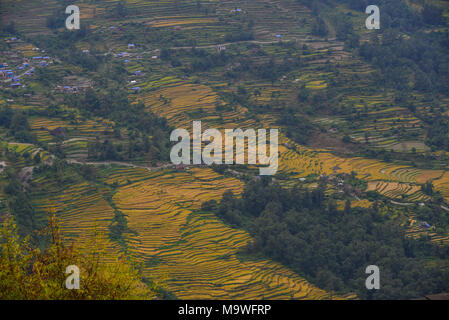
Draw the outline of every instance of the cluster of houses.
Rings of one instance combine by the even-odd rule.
[[[136,56],[127,51],[124,51],[119,53],[115,54],[116,57],[120,59],[125,63],[129,63],[132,56],[139,60],[144,58],[141,56]],[[132,80],[129,82],[132,86],[133,85],[130,89],[136,93],[140,91],[142,87],[136,86],[137,82],[136,80]],[[134,77],[139,77],[143,76],[143,75],[142,71],[138,70],[133,72],[131,76]],[[132,50],[136,48],[136,44],[132,43],[128,43],[127,48],[129,49],[127,50]],[[157,59],[160,57],[158,55],[154,55],[150,57],[153,60]],[[115,29],[115,27],[110,27],[111,30]],[[223,46],[222,50],[226,49]]]
[[[10,88],[15,88],[26,87],[20,83],[20,75],[16,75],[14,71],[10,69],[8,63],[4,63],[0,64],[0,79],[2,79],[10,83]],[[17,69],[20,71],[25,69],[29,67],[29,63],[26,59]],[[24,74],[30,76],[34,74],[34,69],[30,69],[29,71]]]
[[[64,86],[58,85],[56,88],[57,91],[67,93],[74,93],[83,92],[87,90],[90,86],[67,86],[69,85]]]
[[[29,58],[23,57],[22,53],[19,49],[16,53],[9,51],[3,53],[5,57],[9,58],[8,62],[16,66],[10,67],[8,63],[4,62],[0,64],[0,79],[10,87],[14,89],[17,88],[25,88],[26,86],[21,83],[21,78],[24,76],[33,76],[35,71],[34,66],[46,67],[51,61],[51,56],[36,56]],[[18,39],[14,37],[6,40],[10,42],[14,41],[18,41]],[[40,49],[36,48],[32,48],[33,51],[39,51]]]
[[[5,42],[8,43],[14,42],[20,40],[16,37],[12,37],[9,39],[5,39]]]
[[[36,57],[32,57],[32,60],[36,62],[42,67],[47,67],[51,58],[52,57],[46,56],[34,56]]]
[[[76,76],[68,76],[63,78],[63,84],[61,85],[56,86],[56,91],[64,93],[73,94],[79,93],[80,92],[84,92],[88,89],[92,87],[92,83],[93,82],[88,79],[82,77]]]

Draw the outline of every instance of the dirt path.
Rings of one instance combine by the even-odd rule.
[[[289,39],[285,39],[279,40],[281,39],[268,41],[256,40],[245,40],[232,42],[228,42],[208,45],[198,46],[193,46],[171,47],[167,49],[172,50],[186,50],[195,48],[200,49],[215,48],[219,46],[228,46],[234,44],[250,43],[257,44],[273,44],[277,43],[281,41],[288,41],[307,42],[311,42],[315,39],[308,38],[304,38],[300,39],[297,38]],[[129,53],[130,57],[138,56],[146,54],[152,54],[156,52],[160,52],[160,49],[155,49],[153,50],[145,51],[141,52]],[[97,54],[97,56],[116,55],[116,54],[111,51],[101,54]],[[335,40],[335,38],[330,38],[327,40],[331,41]],[[325,42],[324,40],[316,39],[319,42]]]
[[[409,206],[415,204],[413,203],[404,203],[398,202],[391,200],[389,201],[392,203],[398,205],[405,206]]]
[[[139,165],[127,162],[111,161],[92,162],[75,160],[76,159],[66,159],[67,163],[71,164],[90,165],[98,166],[105,165],[114,165],[125,166],[135,168],[143,168],[148,170],[151,171],[162,169],[175,166],[173,164],[169,163],[154,167]]]

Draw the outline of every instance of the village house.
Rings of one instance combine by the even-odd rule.
[[[426,222],[424,221],[420,223],[419,226],[420,228],[425,229],[430,228],[430,225]]]

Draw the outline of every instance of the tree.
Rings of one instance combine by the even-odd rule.
[[[151,288],[140,281],[141,277],[138,264],[121,256],[112,263],[103,261],[105,249],[105,241],[101,234],[97,233],[83,244],[73,243],[67,247],[62,238],[59,223],[53,215],[49,220],[49,226],[42,232],[50,236],[50,245],[43,251],[32,247],[28,237],[21,239],[17,232],[17,226],[12,218],[7,218],[0,228],[0,299],[59,299],[149,299],[157,288],[157,284],[153,284]],[[66,268],[71,265],[77,265],[80,270],[80,290],[70,290],[65,287]]]
[[[434,25],[439,25],[442,21],[443,20],[442,9],[433,5],[429,4],[425,4],[422,13],[423,18],[424,22]]]
[[[120,0],[115,9],[115,15],[119,17],[125,17],[128,13],[126,5],[126,0]]]
[[[324,37],[328,35],[328,30],[324,20],[320,17],[316,17],[315,21],[312,26],[312,34],[317,36]]]

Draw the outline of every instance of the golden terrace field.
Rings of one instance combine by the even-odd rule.
[[[312,174],[319,175],[323,174],[328,175],[332,174],[356,172],[358,178],[369,181],[368,190],[376,190],[389,197],[396,198],[401,196],[401,194],[406,194],[412,201],[424,200],[428,199],[422,193],[416,184],[422,184],[429,180],[434,181],[435,189],[441,191],[443,195],[448,199],[449,195],[449,176],[442,170],[424,170],[377,160],[360,158],[356,157],[350,158],[344,158],[336,156],[326,150],[311,149],[295,144],[283,136],[279,148],[280,155],[279,160],[279,171],[293,174],[294,177],[305,177]]]
[[[68,121],[43,118],[38,117],[30,119],[30,123],[31,129],[37,134],[39,141],[48,141],[52,139],[52,137],[49,132],[59,127],[63,127],[70,131],[76,131],[79,136],[89,137],[97,135],[113,125],[113,123],[107,120],[101,119],[95,120],[97,121],[89,120],[84,121],[77,123],[72,123]]]
[[[185,19],[179,18],[173,19],[157,20],[153,22],[150,22],[150,25],[154,27],[166,27],[173,26],[203,24],[207,24],[214,23],[218,22],[218,19],[214,18],[192,18],[186,17]]]
[[[193,120],[203,120],[205,127],[221,127],[232,128],[239,127],[244,128],[254,126],[254,121],[245,119],[244,115],[247,109],[239,106],[236,110],[216,112],[216,104],[221,102],[216,93],[208,86],[173,80],[174,81],[164,85],[154,91],[144,93],[142,98],[144,103],[155,113],[160,116],[166,118],[171,125],[177,128],[191,128]],[[159,83],[150,83],[148,87],[159,87]]]
[[[377,190],[380,193],[388,197],[393,198],[400,198],[406,196],[407,201],[423,201],[428,200],[429,197],[422,193],[420,186],[403,183],[393,182],[373,181],[368,183],[367,191]]]
[[[401,165],[392,164],[380,161],[355,157],[353,158],[344,158],[336,156],[325,150],[310,149],[305,147],[297,146],[297,151],[292,150],[284,146],[280,146],[280,168],[286,172],[298,173],[298,176],[306,176],[310,174],[318,174],[351,173],[351,171],[355,171],[359,177],[368,180],[388,180],[401,182],[418,183],[424,183],[429,180],[435,179],[439,177],[443,174],[443,170],[423,170]]]
[[[111,261],[115,260],[120,250],[118,245],[107,238],[108,232],[108,228],[114,216],[114,210],[102,196],[101,191],[85,182],[81,182],[73,185],[67,189],[61,190],[54,181],[39,179],[34,180],[35,183],[41,183],[45,184],[45,189],[40,192],[33,194],[33,201],[38,211],[42,211],[46,214],[50,214],[55,213],[61,221],[62,226],[61,230],[66,242],[69,243],[73,240],[79,239],[84,240],[88,237],[93,236],[93,232],[102,233],[105,237],[105,251],[102,256],[106,261]]]
[[[290,173],[294,179],[311,175],[346,173],[356,172],[359,178],[369,181],[381,181],[397,183],[401,183],[413,201],[426,200],[417,189],[416,185],[440,178],[443,173],[443,170],[423,170],[401,165],[357,157],[351,158],[344,158],[336,156],[327,150],[311,149],[294,143],[282,135],[279,148],[279,172]],[[220,114],[216,110],[216,104],[220,103],[219,96],[207,86],[195,84],[173,79],[169,80],[160,79],[159,82],[153,82],[150,86],[157,89],[143,94],[142,98],[145,104],[155,113],[168,119],[169,123],[175,127],[181,127],[191,130],[192,120],[201,120],[203,129],[214,127],[219,128],[246,128],[251,127],[256,128],[261,126],[252,121],[248,121],[244,116],[245,109]],[[399,196],[397,192],[384,192],[385,195],[395,198]],[[374,189],[378,191],[389,191],[381,184],[376,184],[379,188]],[[443,188],[444,180],[436,184],[436,189]],[[272,124],[267,127],[277,127]],[[288,147],[286,145],[294,146],[294,148]]]
[[[239,259],[237,253],[240,248],[244,247],[251,238],[246,232],[229,228],[213,215],[197,212],[202,202],[213,199],[218,200],[225,190],[231,190],[235,193],[240,193],[244,185],[237,179],[223,177],[209,169],[193,169],[185,172],[164,171],[154,173],[151,178],[118,188],[113,200],[119,210],[127,215],[128,226],[139,234],[127,238],[132,249],[145,263],[144,275],[163,280],[163,286],[183,299],[203,299],[207,298],[224,299],[247,299],[330,298],[327,293],[313,286],[286,268],[269,260]]]

